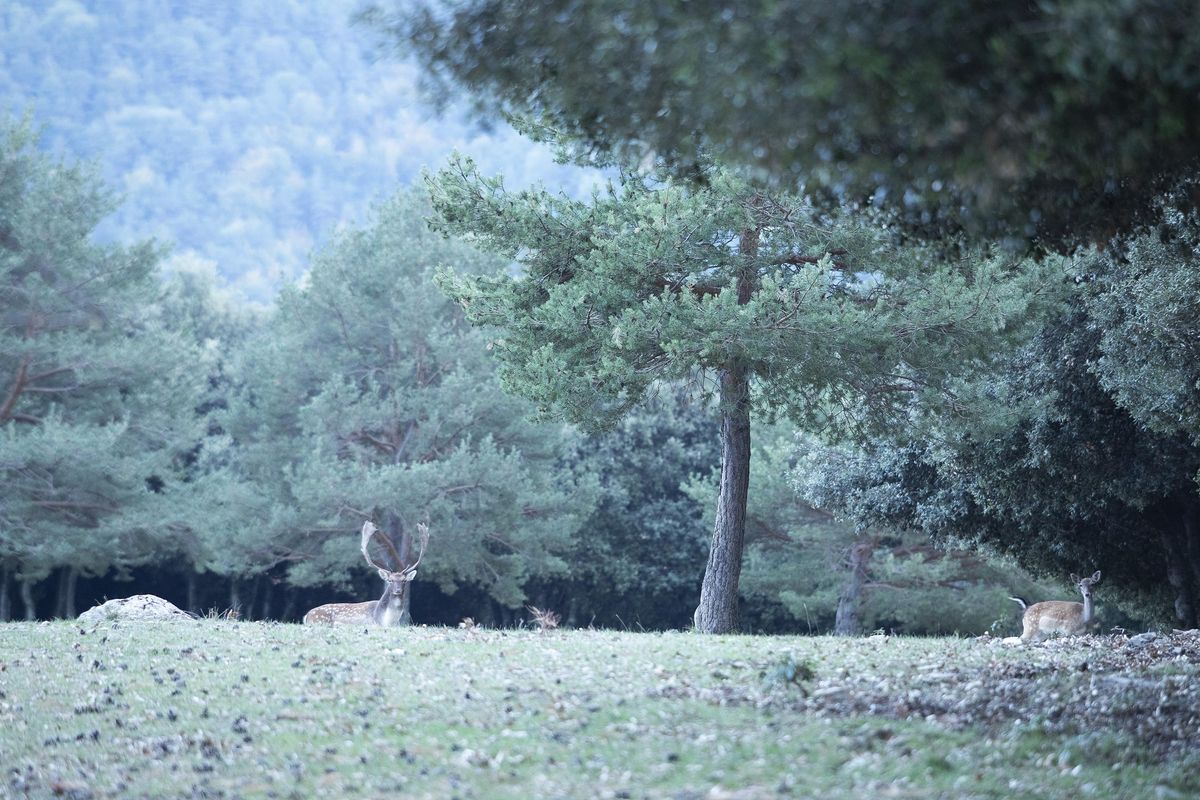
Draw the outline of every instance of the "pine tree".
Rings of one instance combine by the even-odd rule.
[[[613,422],[637,404],[656,380],[693,380],[720,399],[722,458],[714,533],[695,623],[704,632],[737,630],[737,591],[745,529],[752,410],[787,415],[812,428],[864,431],[910,421],[920,400],[931,409],[956,371],[980,363],[1057,289],[1053,263],[1019,265],[986,256],[939,264],[917,249],[896,248],[880,230],[853,214],[822,215],[800,198],[767,194],[719,167],[685,184],[663,174],[623,175],[621,183],[583,203],[537,191],[507,192],[501,179],[482,178],[470,160],[459,159],[429,180],[442,231],[468,235],[521,266],[520,275],[441,276],[441,285],[462,305],[473,323],[499,328],[492,342],[505,386],[536,401],[540,409],[595,428]]]
[[[285,290],[266,329],[248,343],[238,368],[242,388],[227,421],[244,479],[259,487],[265,506],[264,521],[222,569],[285,563],[294,584],[346,584],[363,569],[357,532],[365,519],[373,519],[402,555],[410,549],[416,523],[427,521],[432,537],[419,574],[449,592],[464,583],[480,587],[498,602],[515,607],[524,600],[522,586],[530,575],[560,572],[572,532],[591,510],[592,490],[558,470],[560,430],[527,422],[527,404],[500,393],[481,333],[472,329],[431,281],[435,266],[447,263],[464,272],[497,269],[501,263],[462,243],[445,240],[427,229],[428,201],[419,193],[401,193],[379,209],[369,227],[344,232],[315,256],[305,284]]]
[[[150,241],[127,247],[97,244],[92,237],[96,225],[115,205],[90,168],[58,162],[39,152],[29,122],[0,123],[0,569],[21,581],[29,615],[29,586],[57,568],[65,569],[60,613],[72,613],[72,586],[79,575],[102,575],[111,568],[122,570],[154,559],[165,545],[152,511],[176,486],[184,453],[199,439],[195,411],[201,389],[198,350],[161,314],[158,266],[162,249]]]

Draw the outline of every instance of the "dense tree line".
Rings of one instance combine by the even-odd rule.
[[[270,314],[253,313],[229,299],[203,270],[161,274],[162,249],[148,243],[126,246],[94,244],[94,228],[113,204],[94,172],[42,154],[28,123],[7,123],[3,150],[4,340],[0,518],[0,615],[68,616],[78,609],[77,580],[107,595],[149,586],[196,610],[235,607],[247,616],[295,618],[310,598],[372,594],[372,576],[358,554],[356,529],[364,519],[376,519],[403,550],[417,521],[434,531],[414,601],[430,618],[445,622],[468,616],[498,625],[520,620],[526,603],[560,610],[571,624],[656,628],[688,626],[702,571],[720,441],[712,428],[721,411],[674,383],[647,385],[652,399],[602,434],[529,419],[534,408],[502,392],[490,353],[503,343],[468,324],[460,308],[433,285],[434,270],[450,266],[459,278],[506,274],[505,261],[430,231],[424,220],[433,210],[421,192],[403,192],[376,210],[369,226],[342,232],[316,255],[305,281],[285,291]],[[787,630],[797,626],[796,582],[777,575],[749,584],[747,620],[756,630]],[[785,530],[774,502],[799,507],[776,464],[769,458],[754,461],[769,489],[751,512],[755,525]],[[828,628],[828,598],[807,598],[811,630]],[[854,537],[846,530],[821,553],[828,555]],[[845,571],[832,555],[820,571],[831,576]],[[788,452],[791,435],[780,431],[773,452]]]

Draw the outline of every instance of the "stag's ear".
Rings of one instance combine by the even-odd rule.
[[[1094,583],[1099,581],[1101,577],[1101,573],[1098,569],[1091,577],[1091,581]]]
[[[410,568],[403,573],[403,579],[407,581],[411,581],[415,579],[417,572],[415,568]]]
[[[377,568],[378,573],[381,579],[389,583],[392,578],[392,574],[386,570],[381,568]]]

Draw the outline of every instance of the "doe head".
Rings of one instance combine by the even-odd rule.
[[[1082,595],[1086,598],[1090,597],[1092,593],[1091,589],[1092,585],[1099,582],[1101,577],[1101,572],[1098,570],[1089,577],[1081,578],[1073,573],[1070,578],[1077,586]]]

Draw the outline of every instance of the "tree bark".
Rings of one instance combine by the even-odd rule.
[[[848,562],[850,569],[849,577],[839,597],[836,613],[834,633],[839,636],[858,636],[861,632],[862,590],[868,576],[868,566],[874,551],[874,543],[870,541],[862,541],[856,543],[850,550]]]
[[[1168,583],[1175,592],[1174,606],[1177,624],[1185,628],[1190,627],[1196,617],[1195,608],[1195,597],[1190,576],[1190,570],[1186,562],[1186,551],[1179,540],[1182,536],[1169,529],[1164,529],[1161,534],[1166,558],[1166,571]]]
[[[76,591],[79,574],[78,568],[71,567],[67,569],[63,579],[65,585],[65,589],[63,599],[62,618],[67,619],[73,619],[77,616],[76,605]]]
[[[255,619],[254,614],[257,608],[258,600],[263,579],[261,575],[255,577],[251,587],[250,597],[245,603],[245,614],[241,618],[249,621]]]
[[[745,524],[748,493],[751,441],[748,375],[744,366],[736,364],[724,372],[721,379],[722,437],[721,476],[713,538],[701,590],[700,602],[694,616],[695,629],[700,632],[720,634],[736,632],[739,626],[738,607],[738,588],[745,535]]]
[[[19,588],[20,595],[24,608],[24,617],[26,621],[33,621],[37,619],[35,604],[32,591],[33,581],[24,579],[19,582],[20,590]]]
[[[297,591],[293,588],[287,588],[285,591],[285,604],[280,618],[285,621],[290,621],[296,617]]]
[[[64,619],[68,618],[67,609],[67,603],[68,587],[71,569],[65,567],[58,570],[58,578],[55,599],[53,617],[59,619]]]
[[[198,609],[197,578],[196,572],[192,569],[188,569],[186,577],[186,600],[187,610],[194,614],[199,613]]]
[[[262,591],[260,618],[262,620],[269,620],[272,608],[272,585],[269,578],[263,577],[264,583]]]
[[[1189,503],[1185,506],[1182,528],[1183,550],[1185,559],[1189,569],[1189,581],[1194,599],[1200,596],[1200,526],[1197,525],[1196,508],[1193,504]],[[1193,602],[1191,618],[1184,627],[1189,628],[1200,627],[1200,608]]]
[[[236,576],[230,578],[229,610],[234,618],[240,618],[242,605],[239,582]]]

